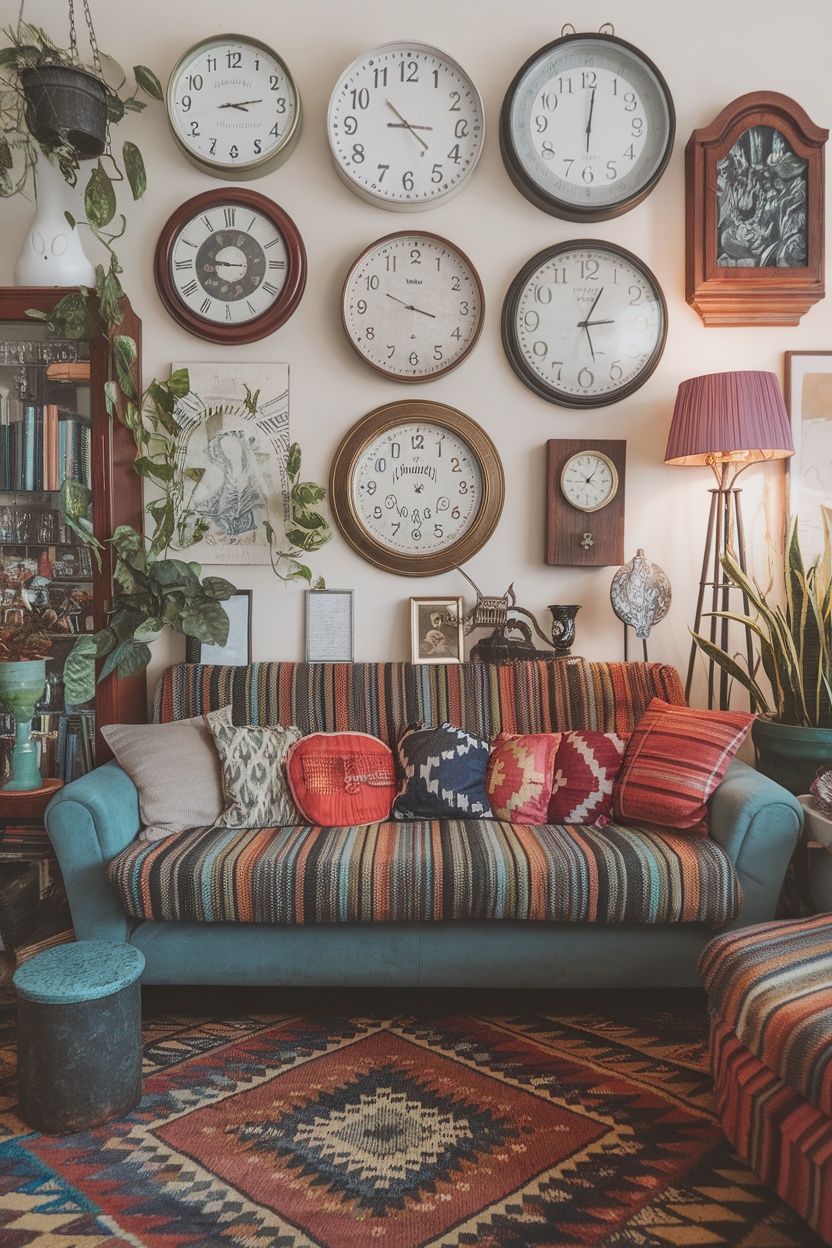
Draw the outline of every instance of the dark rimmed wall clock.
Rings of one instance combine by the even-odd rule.
[[[240,344],[262,339],[282,326],[297,309],[306,283],[306,250],[296,225],[282,208],[262,194],[240,187],[222,187],[194,196],[173,213],[161,231],[155,252],[154,273],[158,292],[169,313],[189,332],[210,342]]]

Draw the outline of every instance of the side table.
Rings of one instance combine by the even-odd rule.
[[[804,836],[807,843],[809,884],[812,899],[819,912],[832,911],[832,820],[814,807],[814,799],[810,794],[797,796],[804,811]]]
[[[64,783],[57,779],[45,779],[38,789],[20,791],[0,790],[0,937],[4,951],[16,953],[15,963],[49,945],[73,939],[70,916],[60,873],[44,825],[44,813],[53,795]]]

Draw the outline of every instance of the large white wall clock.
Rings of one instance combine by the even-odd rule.
[[[362,557],[381,569],[408,576],[429,575],[447,571],[471,557],[489,539],[500,517],[504,498],[504,476],[499,454],[486,432],[463,412],[439,403],[405,400],[379,407],[362,418],[349,432],[336,452],[330,475],[330,503],[336,523],[346,540]]]
[[[479,92],[466,72],[448,55],[431,46],[410,42],[391,42],[358,58],[344,71],[331,96],[327,120],[328,138],[336,169],[349,188],[366,201],[391,210],[412,211],[430,208],[455,195],[467,182],[481,155],[485,131],[485,113]]]

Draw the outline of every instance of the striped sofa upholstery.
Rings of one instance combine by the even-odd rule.
[[[504,919],[640,924],[689,923],[724,924],[740,912],[740,887],[734,867],[721,845],[704,838],[631,827],[529,827],[490,820],[386,822],[351,828],[290,827],[238,830],[203,828],[153,843],[134,841],[110,863],[109,874],[128,913],[134,918],[283,924]],[[685,698],[676,669],[656,664],[595,663],[578,660],[491,665],[327,664],[260,663],[249,667],[173,666],[161,678],[155,702],[156,720],[187,718],[230,704],[236,723],[296,723],[304,732],[349,730],[369,732],[393,745],[409,723],[451,721],[490,739],[500,732],[543,732],[584,727],[630,733],[653,696],[681,704]]]
[[[801,1214],[826,1242],[832,1244],[832,913],[796,920],[760,924],[713,939],[700,956],[699,970],[708,994],[711,1017],[711,1059],[721,1120],[727,1136],[760,1177]]]

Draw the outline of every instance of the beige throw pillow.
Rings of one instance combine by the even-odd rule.
[[[286,774],[286,757],[290,747],[302,737],[301,728],[263,725],[234,726],[231,717],[231,707],[206,714],[205,720],[212,734],[221,763],[225,808],[214,823],[215,827],[242,828],[270,827],[295,824],[302,821],[289,790]]]
[[[212,825],[224,807],[221,767],[212,735],[201,716],[163,724],[137,724],[109,725],[102,728],[102,734],[121,766],[137,786],[143,828],[138,839],[150,841],[159,840],[188,828]]]

